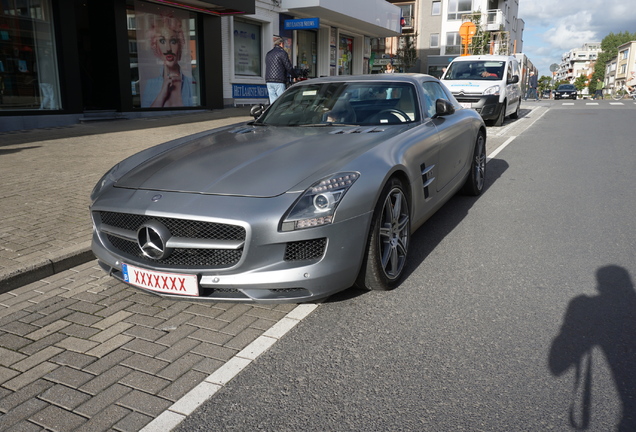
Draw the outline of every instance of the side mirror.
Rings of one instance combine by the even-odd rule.
[[[511,79],[508,82],[508,84],[515,84],[519,82],[519,76],[517,75],[513,75]]]
[[[259,104],[257,105],[253,105],[250,110],[250,115],[257,119],[260,117],[265,110],[265,106],[263,104]]]
[[[435,103],[436,107],[436,113],[435,117],[441,117],[449,115],[455,113],[455,108],[452,103],[444,99],[437,99]]]

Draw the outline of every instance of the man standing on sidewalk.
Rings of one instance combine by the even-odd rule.
[[[287,80],[287,76],[291,74],[293,67],[286,52],[283,48],[283,39],[277,37],[274,42],[274,48],[266,54],[266,80],[268,93],[271,105],[285,90],[285,84]]]

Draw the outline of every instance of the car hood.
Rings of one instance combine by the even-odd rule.
[[[321,177],[337,171],[347,162],[387,139],[385,128],[395,132],[398,126],[384,128],[344,127],[275,127],[246,125],[234,129],[222,131],[192,140],[153,157],[134,168],[119,179],[114,186],[123,188],[192,193],[260,197],[272,197],[288,192],[309,177],[313,182]]]

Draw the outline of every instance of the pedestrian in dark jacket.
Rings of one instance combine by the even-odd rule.
[[[274,48],[266,54],[266,80],[270,103],[273,103],[284,91],[288,76],[292,73],[293,67],[286,52],[283,48],[283,41],[281,38],[277,38],[274,42]]]
[[[530,71],[530,73],[528,83],[528,87],[525,99],[527,101],[528,98],[530,98],[534,97],[535,101],[538,101],[538,95],[537,90],[538,84],[538,80],[534,73],[534,71]]]

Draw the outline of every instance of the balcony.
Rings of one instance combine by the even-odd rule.
[[[479,21],[481,23],[483,30],[488,31],[498,31],[503,30],[505,26],[504,15],[502,10],[498,9],[491,10],[487,10],[486,12],[473,12],[475,13],[462,14],[462,21],[466,22],[469,21],[476,23]]]

